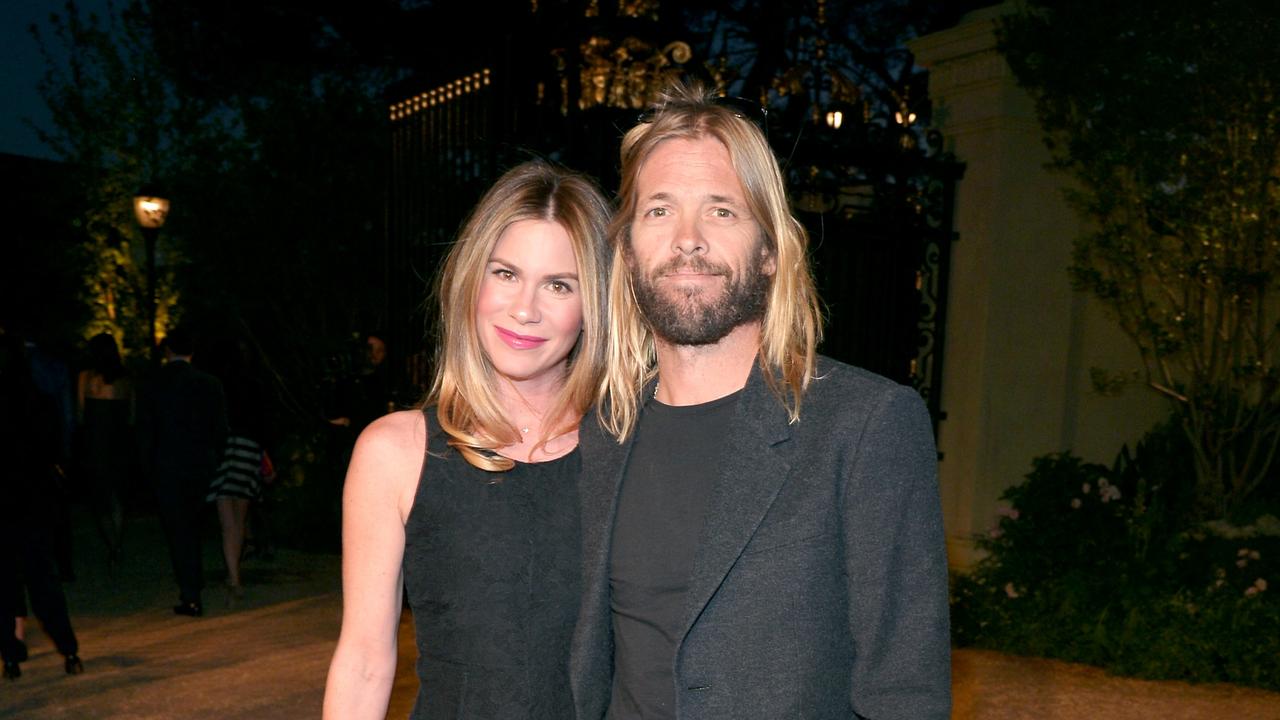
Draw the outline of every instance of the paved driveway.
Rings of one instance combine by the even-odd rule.
[[[174,616],[169,609],[175,600],[164,546],[153,517],[130,518],[125,566],[112,578],[96,562],[100,556],[92,533],[78,525],[78,580],[66,586],[86,673],[70,677],[63,674],[61,659],[37,627],[29,631],[32,658],[23,665],[23,678],[0,684],[0,718],[42,720],[110,718],[191,720],[241,718],[264,720],[319,717],[325,676],[339,626],[341,607],[338,557],[279,550],[272,561],[251,560],[245,568],[246,598],[232,607],[216,585],[205,594],[206,617],[196,619]],[[954,654],[955,714],[957,720],[1035,719],[1280,720],[1280,694],[1230,686],[1197,686],[1113,678],[1094,668],[965,649]],[[389,717],[406,718],[416,690],[411,620],[407,614],[401,628],[401,664]],[[219,577],[221,565],[211,522],[205,550],[209,578]]]

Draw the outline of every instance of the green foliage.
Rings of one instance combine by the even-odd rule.
[[[1126,448],[1110,468],[1063,454],[1037,458],[1025,482],[1004,492],[1000,522],[976,544],[987,554],[971,573],[957,578],[953,586],[953,626],[957,643],[1100,665],[1118,673],[1154,678],[1235,682],[1280,689],[1280,596],[1280,520],[1265,514],[1241,525],[1195,521],[1195,477],[1189,466],[1191,449],[1175,422],[1169,422],[1150,432],[1131,454]]]
[[[176,93],[150,46],[145,5],[136,0],[104,18],[82,14],[75,2],[66,2],[63,12],[49,17],[50,38],[31,28],[46,59],[46,70],[39,89],[52,114],[53,129],[39,132],[41,139],[72,168],[84,200],[83,228],[89,237],[90,267],[83,281],[92,319],[84,331],[85,338],[104,330],[123,338],[125,350],[144,350],[148,342],[145,248],[132,209],[132,197],[142,185],[179,174],[188,157],[226,142],[227,130],[210,105]],[[160,235],[157,253],[158,330],[172,324],[178,309],[179,291],[175,271],[182,258],[182,236],[169,229]],[[61,46],[61,52],[51,52],[50,42]]]
[[[131,197],[144,182],[158,181],[172,198],[172,211],[158,241],[160,332],[180,316],[204,334],[246,338],[271,375],[271,396],[293,431],[308,432],[321,425],[322,358],[355,329],[387,322],[380,318],[384,269],[381,256],[386,121],[379,95],[387,75],[350,62],[300,63],[258,57],[254,73],[208,72],[226,67],[244,69],[244,63],[219,56],[244,28],[209,27],[176,4],[131,0],[102,18],[82,14],[73,2],[49,19],[48,38],[37,34],[49,63],[42,89],[56,128],[43,139],[76,170],[87,208],[83,222],[91,243],[85,295],[94,316],[84,334],[110,330],[136,351],[146,345],[145,249],[131,209]],[[254,36],[267,52],[271,35]],[[64,52],[49,52],[46,43],[56,43]]]
[[[1201,516],[1226,516],[1245,504],[1267,479],[1280,439],[1280,369],[1275,351],[1280,335],[1276,292],[1280,287],[1280,52],[1280,6],[1246,0],[1178,1],[1158,5],[1088,1],[1038,0],[1000,25],[1001,47],[1021,84],[1032,93],[1054,164],[1078,181],[1070,199],[1093,228],[1076,242],[1071,272],[1075,285],[1101,298],[1142,353],[1148,384],[1176,402],[1193,449]]]
[[[290,434],[279,443],[273,456],[278,476],[264,494],[265,511],[273,527],[278,529],[276,541],[283,545],[313,552],[338,552],[341,548],[341,504],[343,477],[347,459],[343,450],[349,451],[352,439],[342,434],[339,429],[330,428]]]

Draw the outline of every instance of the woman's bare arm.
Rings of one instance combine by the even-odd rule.
[[[405,544],[404,525],[413,501],[425,456],[426,428],[420,411],[403,411],[380,418],[365,429],[356,443],[346,480],[343,499],[343,618],[339,641],[329,671],[324,702],[324,718],[342,720],[385,717],[396,669],[396,640],[401,611],[402,581],[401,565]]]

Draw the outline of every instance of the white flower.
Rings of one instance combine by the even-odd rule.
[[[1087,494],[1089,493],[1091,489],[1091,485],[1088,483],[1084,483],[1082,486],[1082,490],[1083,494]]]
[[[1248,555],[1249,558],[1253,560],[1260,560],[1260,552],[1256,550],[1252,550]]]
[[[1100,486],[1100,498],[1103,503],[1109,502],[1111,500],[1119,500],[1121,497],[1121,490],[1116,486],[1110,485]]]
[[[1013,582],[1009,582],[1004,586],[1004,590],[1007,596],[1011,599],[1017,599],[1019,596],[1019,594],[1014,586]]]
[[[1250,586],[1244,590],[1244,596],[1251,597],[1255,595],[1259,592],[1256,586]]]
[[[1253,586],[1257,588],[1259,592],[1266,591],[1268,586],[1267,581],[1263,578],[1257,578]]]
[[[1071,502],[1071,507],[1074,509],[1078,509],[1082,506],[1082,502],[1080,498],[1073,498]]]
[[[1246,547],[1244,548],[1240,548],[1237,552],[1237,557],[1245,557],[1249,554],[1250,550]]]
[[[1247,566],[1248,562],[1247,558],[1242,558],[1236,561],[1236,567],[1243,568]]]

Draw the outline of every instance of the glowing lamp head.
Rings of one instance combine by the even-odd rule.
[[[133,200],[136,219],[140,226],[147,229],[158,229],[163,226],[170,208],[170,200],[160,195],[154,188],[145,187],[136,194]]]

